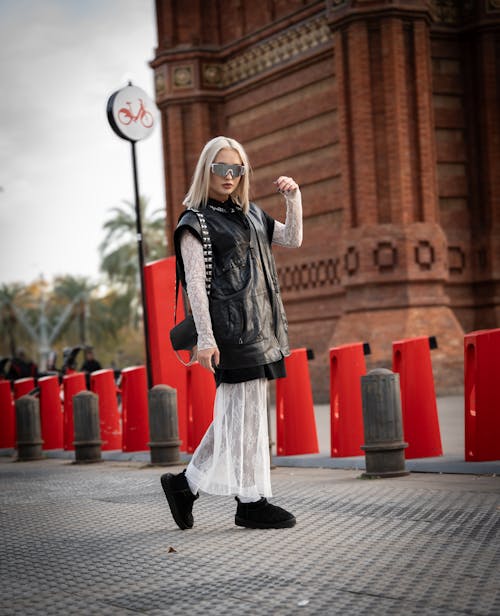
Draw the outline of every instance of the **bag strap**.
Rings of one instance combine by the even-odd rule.
[[[213,256],[212,245],[210,236],[204,215],[200,211],[195,211],[196,214],[200,223],[201,228],[202,240],[206,274],[206,288],[207,296],[210,297],[212,280]]]
[[[201,230],[201,238],[202,242],[205,267],[206,280],[205,281],[207,296],[210,298],[213,269],[213,256],[212,243],[204,215],[198,210],[190,209],[197,216]],[[174,326],[176,325],[178,296],[180,281],[178,273],[178,268],[176,263],[176,285],[175,292],[174,315]],[[175,351],[178,358],[185,366],[189,366],[192,362],[186,364],[182,359],[177,351]]]

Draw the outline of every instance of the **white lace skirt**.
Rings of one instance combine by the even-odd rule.
[[[214,419],[194,453],[185,473],[192,489],[216,495],[236,495],[251,499],[257,499],[261,496],[272,497],[271,486],[267,411],[267,380],[263,378],[235,384],[223,383],[217,387],[214,408]]]

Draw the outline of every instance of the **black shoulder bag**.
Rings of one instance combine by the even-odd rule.
[[[176,282],[174,312],[174,326],[170,331],[170,338],[173,348],[176,352],[177,356],[184,365],[189,365],[182,360],[177,352],[181,350],[186,350],[190,351],[197,345],[197,333],[195,323],[192,314],[188,314],[182,322],[176,324],[178,294],[179,290],[179,279],[178,270],[176,266]],[[212,247],[207,225],[203,214],[197,210],[192,210],[197,217],[200,223],[206,276],[206,288],[207,296],[210,297],[211,287],[213,258]]]

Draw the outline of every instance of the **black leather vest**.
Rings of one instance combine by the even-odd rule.
[[[288,326],[279,288],[278,278],[267,232],[266,220],[263,211],[252,203],[246,216],[240,211],[229,213],[223,208],[213,209],[209,206],[202,209],[209,231],[213,249],[213,275],[209,305],[213,331],[221,355],[219,367],[223,369],[235,369],[271,363],[289,355]],[[196,215],[188,209],[181,216],[174,234],[174,240],[179,276],[185,287],[184,267],[180,250],[180,238],[182,229],[187,227],[201,240],[201,229]]]

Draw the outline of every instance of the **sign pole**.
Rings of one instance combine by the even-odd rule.
[[[144,91],[134,86],[129,82],[127,86],[113,93],[109,99],[107,105],[108,120],[114,132],[121,138],[129,141],[131,146],[136,218],[136,229],[139,263],[139,267],[145,343],[147,380],[149,389],[153,387],[151,355],[149,340],[149,327],[146,300],[146,293],[144,271],[144,254],[142,236],[142,228],[136,154],[135,146],[137,141],[147,138],[153,130],[155,125],[155,118],[152,110],[155,106]]]
[[[136,222],[137,242],[139,262],[140,279],[144,334],[145,338],[146,364],[147,377],[148,385],[148,389],[151,389],[153,385],[152,380],[152,371],[151,356],[149,340],[149,325],[146,301],[145,283],[144,274],[144,253],[142,235],[142,226],[140,204],[136,155],[135,141],[131,141],[131,149],[133,173],[135,198]]]

